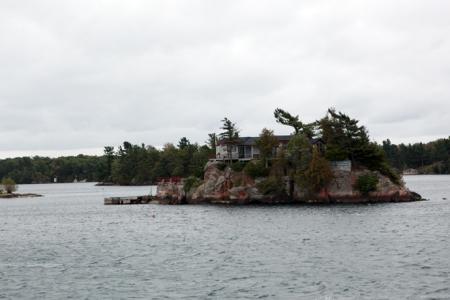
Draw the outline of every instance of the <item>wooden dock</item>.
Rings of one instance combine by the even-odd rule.
[[[109,197],[104,199],[104,205],[127,205],[148,204],[158,204],[158,202],[153,196],[145,195],[146,196],[125,197]]]

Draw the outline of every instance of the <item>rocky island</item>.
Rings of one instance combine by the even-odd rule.
[[[16,184],[14,180],[10,178],[6,177],[2,179],[1,184],[2,188],[0,188],[0,199],[22,198],[35,197],[41,197],[42,195],[31,193],[25,193],[21,194],[19,193],[15,193],[18,189]]]
[[[352,170],[341,170],[337,168],[333,168],[333,179],[325,186],[316,192],[312,193],[294,183],[293,188],[289,188],[291,183],[289,177],[285,177],[278,184],[281,191],[270,191],[264,190],[264,185],[270,178],[265,177],[253,178],[242,171],[234,171],[229,167],[223,168],[219,163],[210,161],[205,168],[205,176],[203,181],[195,183],[193,187],[189,188],[186,180],[178,182],[161,182],[158,186],[157,201],[162,204],[273,204],[319,204],[354,203],[401,202],[419,201],[423,198],[416,193],[408,190],[403,183],[395,184],[387,177],[378,172],[371,172],[366,169]],[[366,193],[357,190],[357,180],[363,176],[373,176],[377,182],[375,190]],[[293,189],[293,194],[283,193],[283,190]]]
[[[259,137],[240,137],[236,125],[226,118],[223,121],[223,132],[217,142],[215,158],[210,160],[205,166],[203,178],[190,177],[179,180],[164,179],[159,182],[156,199],[161,204],[198,204],[202,203],[221,204],[282,204],[295,203],[318,204],[351,203],[404,202],[423,200],[421,196],[407,189],[398,172],[390,167],[383,151],[375,142],[371,142],[364,126],[359,126],[358,121],[330,108],[326,116],[320,120],[307,124],[300,121],[298,116],[294,116],[283,110],[277,109],[275,113],[276,122],[293,127],[294,133],[288,136],[275,136],[271,130],[263,129]]]
[[[19,198],[27,198],[42,197],[42,195],[33,193],[2,193],[4,194],[0,194],[0,199],[4,199]]]

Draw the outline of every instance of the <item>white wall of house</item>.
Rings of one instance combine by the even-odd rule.
[[[255,147],[257,146],[252,146],[252,158],[255,158],[255,154],[257,158],[258,156],[259,158],[260,152],[259,148]]]
[[[216,159],[219,160],[224,160],[229,159],[228,155],[227,146],[225,145],[218,145],[216,148]],[[260,151],[255,145],[251,146],[251,150],[250,154],[246,153],[246,157],[244,159],[246,160],[250,159],[259,158],[260,152]],[[230,158],[234,160],[243,159],[241,158],[239,156],[239,150],[238,145],[234,145],[230,147],[232,147],[232,153],[231,151],[232,157]]]
[[[231,159],[227,156],[229,155],[226,145],[218,145],[216,148],[216,159],[220,160],[229,159]],[[232,153],[231,151],[232,157],[230,158],[234,159],[238,159],[239,155],[238,148],[237,146],[231,146],[232,148]]]

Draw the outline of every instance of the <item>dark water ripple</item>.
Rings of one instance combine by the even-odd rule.
[[[89,184],[21,186],[22,192],[31,191],[45,194],[45,198],[5,200],[0,201],[0,298],[33,299],[119,299],[123,298],[246,299],[450,299],[450,199],[450,180],[450,176],[418,176],[407,178],[408,185],[432,200],[427,202],[353,206],[243,207],[191,206],[103,206],[103,196],[144,194],[149,188],[95,187]]]

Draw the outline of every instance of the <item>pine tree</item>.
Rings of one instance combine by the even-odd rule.
[[[333,173],[331,169],[328,161],[321,155],[319,150],[315,147],[313,148],[312,157],[309,166],[305,173],[305,176],[308,187],[311,191],[317,192],[321,189],[327,186],[327,184],[331,181],[333,177]]]
[[[227,118],[226,117],[222,120],[223,124],[221,128],[224,131],[218,135],[225,144],[226,144],[229,161],[230,164],[232,160],[232,149],[233,145],[237,143],[239,139],[239,131],[236,126],[236,124],[231,121]]]
[[[306,135],[308,138],[312,138],[313,135],[314,123],[309,124],[305,124],[301,122],[298,115],[294,116],[282,109],[278,108],[274,111],[274,116],[277,122],[278,123],[289,126],[293,127],[295,135],[302,134]]]

